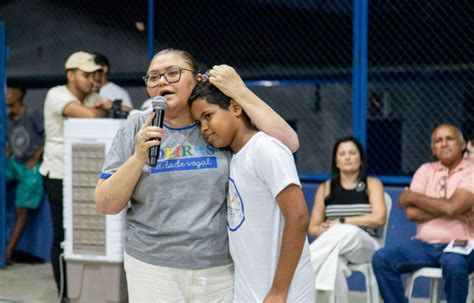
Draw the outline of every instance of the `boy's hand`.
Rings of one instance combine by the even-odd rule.
[[[276,291],[272,288],[269,292],[265,298],[263,302],[266,303],[285,303],[287,298],[287,293],[281,293],[277,291]]]

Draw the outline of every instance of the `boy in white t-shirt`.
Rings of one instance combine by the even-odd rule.
[[[192,116],[200,125],[202,135],[209,143],[218,148],[229,147],[233,153],[230,168],[229,186],[227,200],[227,216],[230,251],[235,267],[234,290],[234,302],[314,302],[314,273],[311,266],[306,232],[309,220],[308,212],[292,155],[286,146],[276,139],[256,130],[241,106],[218,90],[212,83],[220,80],[214,77],[212,69],[209,74],[209,81],[203,81],[196,86],[189,101]],[[232,68],[227,67],[229,72],[237,74]],[[252,93],[251,98],[259,98]]]

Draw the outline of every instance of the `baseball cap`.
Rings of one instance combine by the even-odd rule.
[[[70,55],[65,64],[65,69],[79,69],[85,72],[93,72],[102,69],[102,67],[101,66],[96,64],[94,60],[94,56],[91,54],[86,52],[80,51],[74,53]]]

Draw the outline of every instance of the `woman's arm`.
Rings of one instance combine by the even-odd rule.
[[[308,230],[308,232],[313,238],[317,238],[319,236],[325,231],[326,231],[329,226],[325,221],[325,206],[324,201],[329,191],[325,188],[329,187],[329,180],[320,185],[317,191],[314,199],[312,212]]]
[[[114,214],[118,213],[126,206],[132,195],[135,187],[138,181],[142,171],[142,167],[147,163],[133,154],[116,172],[106,179],[99,179],[95,191],[95,200],[97,209],[104,214]]]
[[[285,120],[261,99],[250,90],[245,84],[234,68],[227,65],[219,65],[213,67],[209,72],[209,81],[225,94],[241,105],[244,110],[256,127],[267,134],[278,139],[289,148],[292,152],[296,152],[299,147],[299,142],[297,134]]]
[[[108,179],[100,179],[96,185],[95,194],[95,200],[97,209],[102,213],[107,214],[115,214],[119,212],[126,206],[132,195],[136,185],[141,175],[144,166],[148,160],[148,152],[150,147],[160,144],[160,140],[146,140],[152,138],[161,138],[163,134],[163,130],[157,127],[150,126],[154,113],[152,113],[145,123],[140,129],[135,137],[136,145],[134,154],[114,173]]]
[[[380,180],[376,178],[368,177],[367,181],[368,197],[370,203],[372,207],[371,213],[365,215],[349,217],[345,218],[345,223],[361,226],[373,228],[377,228],[381,226],[385,223],[386,217],[386,209],[384,199],[384,190],[383,185]]]

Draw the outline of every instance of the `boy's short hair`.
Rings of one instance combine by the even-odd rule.
[[[207,101],[208,103],[217,105],[224,110],[228,110],[231,103],[231,98],[223,93],[216,87],[208,81],[202,81],[197,84],[193,90],[191,95],[188,101],[190,107],[194,101],[201,98]]]

